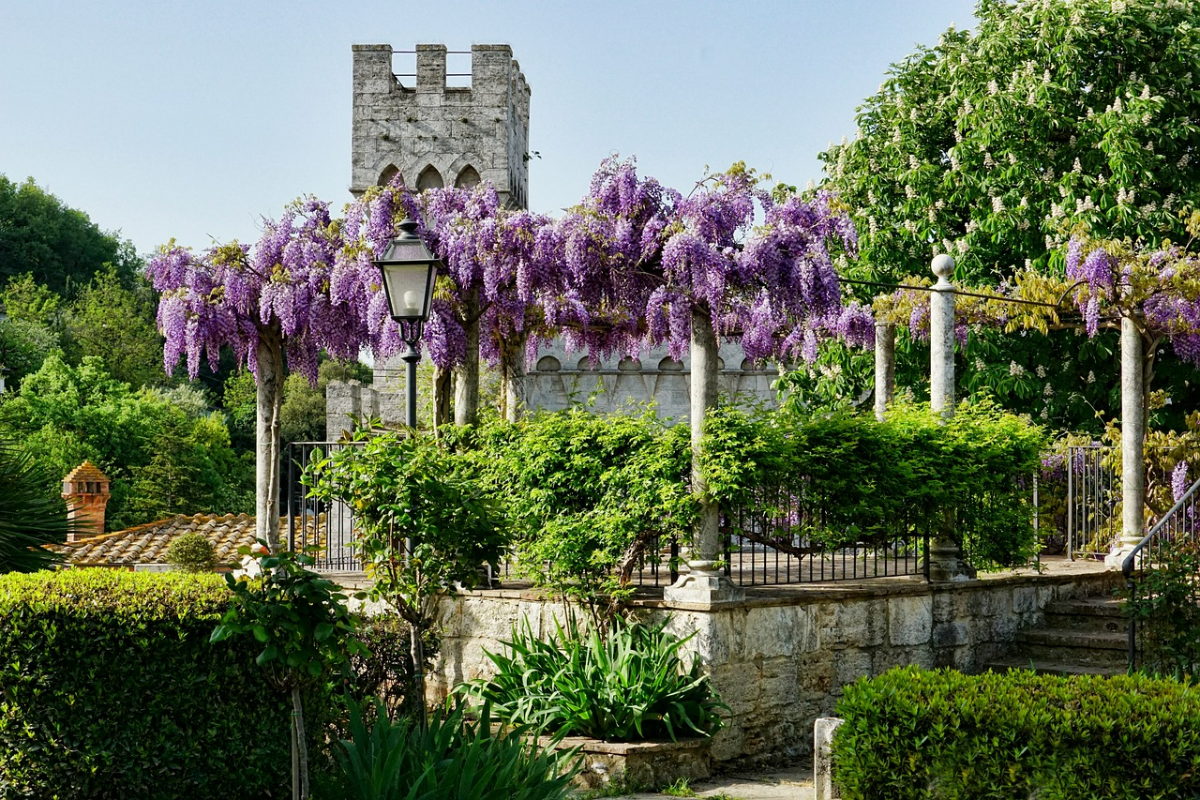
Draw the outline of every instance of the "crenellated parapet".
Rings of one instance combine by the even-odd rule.
[[[392,63],[394,52],[390,45],[354,45],[351,193],[359,195],[371,186],[389,183],[398,173],[407,186],[419,189],[447,186],[470,186],[486,180],[496,187],[502,202],[512,207],[528,207],[528,135],[530,90],[508,45],[474,45],[471,49],[470,87],[447,85],[447,47],[429,44],[416,46],[416,76],[409,86],[395,75]]]

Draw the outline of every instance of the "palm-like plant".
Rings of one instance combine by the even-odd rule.
[[[10,442],[0,441],[0,547],[0,572],[31,572],[47,568],[61,560],[60,554],[48,549],[43,545],[63,543],[76,525],[68,520],[63,500],[45,489],[51,478],[27,453],[23,453]]]

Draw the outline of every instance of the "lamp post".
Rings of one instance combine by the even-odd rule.
[[[392,319],[398,323],[406,349],[401,358],[406,362],[406,426],[416,429],[416,371],[420,356],[416,348],[430,311],[436,270],[439,262],[416,233],[417,223],[410,219],[406,219],[399,225],[401,233],[389,243],[382,256],[373,262],[383,273],[383,283]]]
[[[416,433],[417,364],[421,358],[416,346],[421,337],[430,310],[438,260],[429,250],[417,234],[417,222],[407,218],[399,224],[400,234],[389,243],[382,256],[373,262],[382,271],[384,288],[392,319],[397,322],[406,348],[401,358],[406,362],[406,423],[410,436]],[[421,728],[425,727],[424,676],[423,671],[424,653],[418,625],[410,622],[410,644],[415,692],[414,702]],[[407,536],[404,545],[406,560],[413,555],[413,540]]]

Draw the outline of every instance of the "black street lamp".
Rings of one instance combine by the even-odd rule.
[[[437,266],[440,262],[429,250],[416,232],[418,223],[406,218],[399,226],[401,233],[389,243],[383,255],[373,262],[383,273],[383,283],[392,319],[399,324],[402,338],[407,346],[402,358],[406,364],[406,426],[416,429],[416,371],[420,356],[416,348],[430,311]]]
[[[440,262],[429,250],[417,234],[417,222],[407,218],[399,224],[400,234],[389,243],[382,256],[373,262],[380,269],[391,316],[399,325],[402,338],[407,347],[401,358],[406,362],[406,423],[412,436],[416,431],[417,365],[421,357],[415,346],[421,337],[424,323],[429,315],[437,267]],[[412,679],[417,690],[416,704],[421,729],[425,728],[423,649],[418,627],[410,624],[410,645],[413,667]],[[412,558],[414,546],[412,538],[407,536],[404,543],[406,558]]]

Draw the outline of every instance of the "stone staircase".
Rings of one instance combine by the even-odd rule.
[[[998,672],[1011,669],[1029,669],[1042,674],[1070,675],[1075,674],[1110,675],[1125,674],[1128,664],[1127,622],[1121,613],[1120,601],[1108,597],[1053,601],[1045,607],[1045,621],[1039,626],[1019,631],[1013,641],[1013,648],[1007,657],[990,662],[984,666]]]

